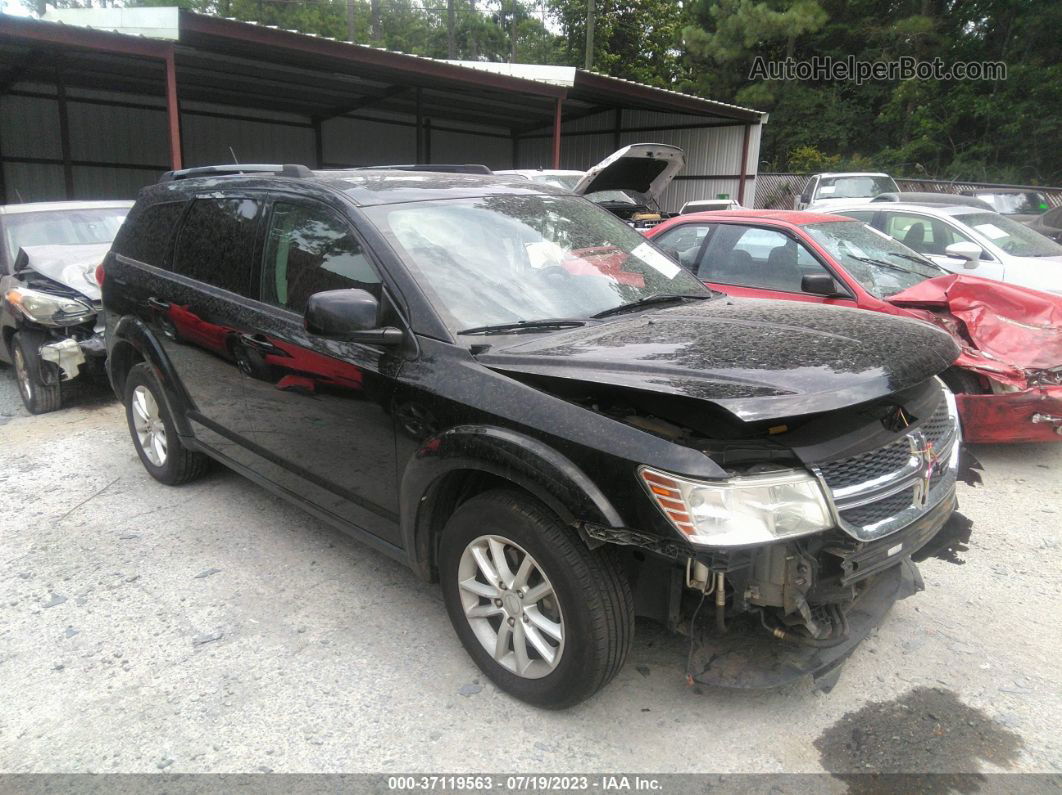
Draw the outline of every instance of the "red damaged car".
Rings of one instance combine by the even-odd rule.
[[[947,272],[895,240],[856,220],[839,216],[793,211],[739,210],[678,216],[650,230],[646,235],[710,286],[732,295],[784,299],[862,308],[929,321],[947,330],[961,345],[962,355],[943,377],[956,394],[966,440],[974,443],[1062,441],[1062,298],[1001,282]]]

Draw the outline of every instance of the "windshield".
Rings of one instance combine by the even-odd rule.
[[[885,192],[898,192],[898,187],[892,178],[887,176],[845,176],[843,177],[822,177],[816,193],[816,198],[864,198],[873,197]]]
[[[555,175],[543,174],[530,177],[532,182],[547,184],[567,190],[573,190],[578,183],[582,179],[582,175],[577,174],[571,175]]]
[[[43,245],[74,245],[112,242],[129,211],[126,207],[100,209],[60,210],[8,214],[4,218],[4,243],[12,261],[20,248]]]
[[[978,232],[1006,253],[1016,256],[1031,257],[1062,256],[1062,246],[1024,225],[997,213],[985,212],[957,215],[954,219]]]
[[[945,274],[945,271],[907,247],[867,225],[857,221],[812,223],[803,227],[817,243],[827,250],[863,288],[876,297],[885,299],[927,279]]]
[[[998,212],[1005,215],[1014,214],[1041,214],[1049,209],[1049,205],[1045,196],[1038,192],[1031,191],[1016,193],[978,193],[977,198],[987,202]]]
[[[695,278],[617,218],[577,196],[496,196],[368,207],[365,212],[396,249],[453,331],[498,324],[536,321],[549,318],[584,319],[625,304],[660,295],[710,295],[709,291]]]

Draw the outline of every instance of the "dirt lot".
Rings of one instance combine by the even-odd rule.
[[[401,566],[312,519],[240,477],[220,469],[199,483],[175,489],[158,485],[144,474],[129,441],[121,408],[101,390],[76,407],[33,419],[22,410],[9,369],[0,374],[0,772],[496,771],[923,772],[1062,771],[1062,531],[1062,445],[976,449],[985,469],[982,488],[959,487],[962,510],[973,522],[971,537],[921,565],[928,590],[902,603],[850,660],[835,690],[826,696],[803,684],[772,692],[690,691],[684,683],[684,644],[642,623],[628,665],[608,688],[586,704],[559,715],[529,708],[496,691],[475,669],[450,629],[437,587],[421,584]]]

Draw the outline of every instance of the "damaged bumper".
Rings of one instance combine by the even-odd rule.
[[[69,337],[43,344],[40,349],[40,356],[43,361],[54,363],[59,369],[62,381],[68,381],[78,377],[81,367],[90,359],[100,359],[106,356],[106,346],[102,329],[82,341]]]
[[[963,427],[965,441],[973,443],[1012,443],[1062,441],[1062,385],[1033,388],[1018,392],[995,394],[957,394],[956,399]]]

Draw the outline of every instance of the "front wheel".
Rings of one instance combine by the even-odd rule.
[[[483,493],[462,504],[448,520],[441,537],[439,565],[445,603],[455,630],[472,659],[501,689],[530,704],[553,709],[568,707],[586,699],[610,681],[624,663],[633,636],[633,602],[629,586],[609,549],[591,550],[540,503],[518,492],[502,490]]]
[[[201,453],[187,449],[178,437],[173,419],[165,402],[162,388],[147,364],[139,363],[130,370],[125,383],[125,403],[127,420],[134,445],[144,467],[153,478],[168,485],[178,485],[200,477],[207,469],[209,459]]]
[[[24,330],[15,333],[11,339],[12,359],[20,395],[27,410],[32,414],[41,414],[59,410],[61,403],[61,393],[59,369],[52,363],[43,361],[40,356],[40,348],[46,339],[44,335],[38,332]]]

